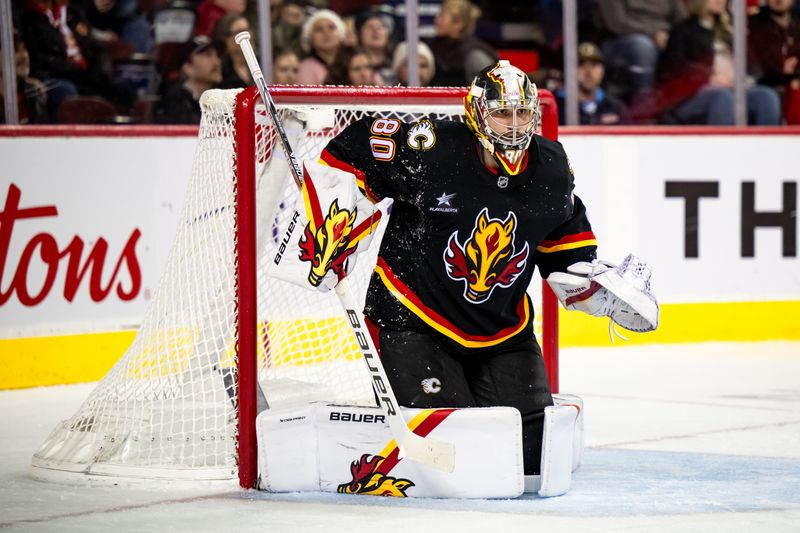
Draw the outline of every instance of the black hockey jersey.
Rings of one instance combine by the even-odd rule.
[[[423,120],[412,124],[384,118],[365,118],[351,124],[329,143],[321,156],[322,163],[354,173],[360,190],[375,202],[389,196],[395,201],[366,298],[365,315],[383,328],[436,332],[464,349],[490,348],[519,339],[521,335],[532,335],[533,308],[526,292],[537,264],[543,277],[575,262],[595,259],[596,243],[581,200],[573,195],[573,175],[561,144],[535,135],[523,164],[525,170],[514,176],[505,176],[483,165],[480,145],[463,122]]]

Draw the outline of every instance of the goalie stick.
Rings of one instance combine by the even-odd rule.
[[[347,317],[347,321],[355,336],[358,346],[371,377],[372,387],[387,418],[391,432],[398,446],[401,455],[421,464],[446,472],[453,472],[455,465],[455,449],[452,443],[437,441],[419,436],[411,431],[399,412],[399,406],[372,339],[367,329],[362,312],[358,310],[356,301],[352,294],[347,277],[343,277],[336,286],[335,290]],[[292,176],[298,188],[302,188],[303,174],[288,139],[250,42],[250,34],[246,31],[235,35],[235,41],[240,47],[267,111],[275,127],[282,150],[288,162]]]

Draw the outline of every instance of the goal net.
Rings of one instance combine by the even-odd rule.
[[[203,112],[191,177],[174,241],[156,293],[131,346],[71,418],[60,423],[32,458],[34,476],[49,479],[79,475],[167,479],[236,479],[244,486],[256,486],[255,414],[261,409],[318,400],[353,405],[375,405],[369,376],[336,294],[310,291],[266,276],[266,267],[281,247],[285,218],[291,214],[297,192],[273,129],[254,88],[241,91],[208,90],[200,101]],[[348,124],[367,114],[413,122],[425,117],[461,120],[464,89],[349,88],[343,87],[275,87],[272,93],[298,161],[316,160],[325,144]],[[531,286],[537,319],[536,333],[542,343],[554,391],[557,387],[555,300],[542,295],[542,282],[537,279]],[[363,301],[380,242],[380,229],[367,252],[360,255],[349,280],[359,302]],[[544,134],[553,138],[557,122],[552,95],[544,93]]]

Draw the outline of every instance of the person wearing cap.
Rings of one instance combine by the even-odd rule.
[[[602,86],[605,72],[603,55],[600,49],[596,44],[589,42],[579,44],[578,53],[579,63],[577,73],[579,108],[579,124],[584,125],[610,125],[631,124],[630,112],[622,101],[605,92]],[[558,103],[559,119],[560,124],[565,124],[565,95],[563,89],[556,93]]]
[[[418,42],[418,58],[419,86],[428,86],[435,74],[435,62],[433,54],[429,47],[424,42]],[[400,85],[404,86],[408,86],[408,46],[405,41],[398,44],[393,55],[392,67],[395,78]]]
[[[300,44],[306,56],[300,63],[298,74],[298,83],[304,85],[320,85],[324,83],[328,73],[328,68],[334,61],[345,37],[345,25],[342,19],[333,11],[327,9],[323,9],[316,12],[305,21],[301,33]]]
[[[198,35],[185,43],[181,50],[181,77],[179,82],[167,90],[155,111],[155,121],[159,123],[186,124],[200,124],[201,112],[199,101],[202,93],[209,89],[218,87],[222,80],[222,66],[219,52],[213,42],[206,36]]]

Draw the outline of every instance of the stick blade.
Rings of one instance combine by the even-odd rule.
[[[401,446],[401,453],[406,457],[416,462],[437,470],[447,473],[453,473],[455,466],[455,447],[452,443],[424,438],[412,433],[408,435]]]

